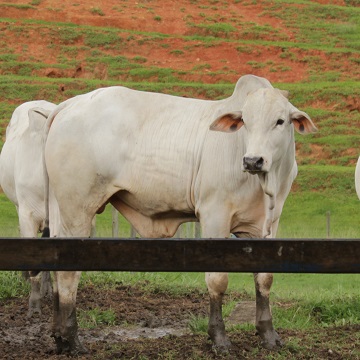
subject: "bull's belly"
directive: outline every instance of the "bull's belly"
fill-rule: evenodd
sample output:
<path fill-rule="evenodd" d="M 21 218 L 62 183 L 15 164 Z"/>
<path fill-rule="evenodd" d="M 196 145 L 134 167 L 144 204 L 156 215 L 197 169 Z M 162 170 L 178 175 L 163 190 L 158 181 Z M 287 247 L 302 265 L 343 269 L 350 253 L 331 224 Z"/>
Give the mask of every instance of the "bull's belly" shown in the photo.
<path fill-rule="evenodd" d="M 154 196 L 140 199 L 134 195 L 124 191 L 120 191 L 112 196 L 110 199 L 111 204 L 132 224 L 140 235 L 144 237 L 173 237 L 180 224 L 185 222 L 196 221 L 196 218 L 193 212 L 183 201 L 179 201 L 178 206 L 175 206 L 171 203 L 158 199 Z"/>
<path fill-rule="evenodd" d="M 142 193 L 133 194 L 127 191 L 120 191 L 113 196 L 119 201 L 121 201 L 128 206 L 145 216 L 150 218 L 169 217 L 173 214 L 177 214 L 176 217 L 188 217 L 189 215 L 194 213 L 194 209 L 189 205 L 185 195 L 181 197 L 177 197 L 172 194 L 168 197 L 163 192 L 154 190 L 146 193 Z"/>

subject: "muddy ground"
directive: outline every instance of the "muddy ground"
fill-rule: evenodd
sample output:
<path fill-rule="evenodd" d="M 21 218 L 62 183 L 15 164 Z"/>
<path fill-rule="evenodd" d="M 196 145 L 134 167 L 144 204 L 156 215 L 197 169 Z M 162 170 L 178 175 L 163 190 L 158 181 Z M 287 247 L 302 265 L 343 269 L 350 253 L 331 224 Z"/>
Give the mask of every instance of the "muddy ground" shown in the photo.
<path fill-rule="evenodd" d="M 111 309 L 115 315 L 110 324 L 94 324 L 94 328 L 79 328 L 80 338 L 89 350 L 89 354 L 76 357 L 80 360 L 97 359 L 221 359 L 358 359 L 360 344 L 359 328 L 346 326 L 301 332 L 287 329 L 277 329 L 285 344 L 279 352 L 272 352 L 261 348 L 260 341 L 253 328 L 249 330 L 231 330 L 229 334 L 234 346 L 228 354 L 220 354 L 215 351 L 205 333 L 194 334 L 190 331 L 189 322 L 196 316 L 206 316 L 208 312 L 208 296 L 199 292 L 192 292 L 185 296 L 173 296 L 162 292 L 149 294 L 135 288 L 119 285 L 115 290 L 101 290 L 92 286 L 80 289 L 78 295 L 78 313 L 94 309 L 105 312 Z M 50 299 L 45 300 L 42 316 L 27 320 L 27 298 L 13 298 L 0 302 L 0 359 L 5 360 L 25 359 L 30 360 L 55 359 L 59 360 L 69 358 L 64 355 L 56 355 L 53 340 L 50 336 L 50 326 L 52 306 Z M 253 308 L 249 299 L 243 299 L 240 294 L 234 299 Z M 229 318 L 236 316 L 245 317 L 252 311 L 247 308 L 242 314 L 238 311 Z"/>

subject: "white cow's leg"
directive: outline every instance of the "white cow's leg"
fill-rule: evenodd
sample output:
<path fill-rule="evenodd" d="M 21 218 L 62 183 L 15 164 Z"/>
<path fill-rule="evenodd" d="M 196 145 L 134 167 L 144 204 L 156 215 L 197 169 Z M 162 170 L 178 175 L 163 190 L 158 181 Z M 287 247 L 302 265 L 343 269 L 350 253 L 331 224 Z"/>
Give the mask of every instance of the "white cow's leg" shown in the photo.
<path fill-rule="evenodd" d="M 273 275 L 270 273 L 255 273 L 254 275 L 256 294 L 256 329 L 262 340 L 262 344 L 265 348 L 269 349 L 273 349 L 277 347 L 282 345 L 281 340 L 279 336 L 273 327 L 272 320 L 272 316 L 269 301 L 270 290 L 273 280 Z"/>
<path fill-rule="evenodd" d="M 41 314 L 41 300 L 47 293 L 51 294 L 51 280 L 49 272 L 45 274 L 37 272 L 33 272 L 29 271 L 29 280 L 31 285 L 31 289 L 29 299 L 29 307 L 27 316 L 30 318 L 35 314 Z M 40 221 L 35 221 L 32 211 L 21 205 L 18 210 L 20 230 L 21 237 L 31 237 L 36 238 L 40 225 Z"/>
<path fill-rule="evenodd" d="M 88 352 L 86 348 L 82 345 L 78 337 L 78 327 L 76 313 L 76 304 L 77 290 L 81 274 L 81 271 L 59 271 L 54 273 L 54 281 L 56 285 L 54 288 L 54 309 L 52 329 L 52 335 L 55 340 L 58 354 L 64 353 L 74 355 Z M 72 204 L 64 203 L 65 208 L 70 210 L 61 214 L 62 222 L 60 229 L 60 237 L 89 237 L 91 230 L 91 220 L 94 216 L 88 216 L 88 214 L 78 209 Z"/>
<path fill-rule="evenodd" d="M 41 314 L 41 299 L 48 295 L 52 295 L 52 286 L 50 272 L 46 271 L 41 272 L 31 271 L 29 273 L 29 279 L 31 286 L 31 290 L 29 298 L 29 307 L 27 316 L 30 318 L 35 314 Z"/>
<path fill-rule="evenodd" d="M 222 309 L 223 297 L 228 285 L 228 273 L 206 273 L 205 276 L 207 287 L 209 292 L 210 300 L 210 314 L 208 326 L 208 333 L 215 346 L 221 349 L 225 350 L 230 348 L 231 343 L 226 334 L 225 330 L 225 326 L 222 315 Z"/>
<path fill-rule="evenodd" d="M 28 319 L 29 318 L 33 317 L 34 314 L 41 314 L 41 273 L 35 274 L 33 272 L 29 272 L 29 280 L 31 285 L 31 289 L 29 299 L 29 307 L 27 315 Z"/>
<path fill-rule="evenodd" d="M 41 272 L 37 272 L 29 271 L 29 278 L 31 286 L 31 290 L 29 300 L 29 304 L 28 315 L 29 318 L 36 314 L 41 314 L 41 299 L 47 295 L 52 295 L 52 290 L 51 277 L 48 271 Z"/>
<path fill-rule="evenodd" d="M 76 313 L 76 303 L 77 289 L 81 274 L 81 272 L 63 272 L 59 271 L 54 273 L 54 281 L 56 285 L 54 287 L 54 313 L 52 331 L 52 335 L 55 340 L 58 354 L 67 353 L 74 355 L 84 353 L 88 352 L 87 351 L 80 342 L 78 338 L 78 329 Z"/>
<path fill-rule="evenodd" d="M 226 350 L 231 347 L 231 343 L 225 332 L 225 326 L 222 314 L 222 309 L 223 297 L 228 285 L 228 273 L 206 273 L 205 278 L 210 298 L 210 314 L 208 326 L 208 333 L 215 346 L 222 350 Z M 228 221 L 229 217 L 225 211 L 218 211 L 215 218 L 208 214 L 203 217 L 207 220 L 201 221 L 202 227 L 202 234 L 203 238 L 213 237 L 214 238 L 223 238 L 229 236 L 229 225 Z M 218 214 L 224 214 L 221 218 Z"/>
<path fill-rule="evenodd" d="M 49 271 L 42 271 L 41 274 L 41 284 L 40 293 L 42 298 L 46 296 L 47 295 L 51 296 L 53 291 L 52 292 L 52 287 L 51 276 Z"/>

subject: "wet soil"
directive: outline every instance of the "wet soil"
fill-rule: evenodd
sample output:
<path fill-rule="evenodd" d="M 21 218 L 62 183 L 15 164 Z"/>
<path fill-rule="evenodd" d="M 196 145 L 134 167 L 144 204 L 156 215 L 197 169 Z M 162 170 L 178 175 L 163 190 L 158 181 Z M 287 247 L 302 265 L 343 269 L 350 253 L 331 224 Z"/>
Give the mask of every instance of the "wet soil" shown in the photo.
<path fill-rule="evenodd" d="M 249 325 L 249 330 L 234 329 L 231 325 L 239 321 L 253 322 L 254 303 L 238 294 L 231 294 L 231 300 L 239 301 L 234 312 L 226 321 L 233 347 L 229 353 L 223 354 L 214 349 L 205 332 L 193 334 L 189 325 L 193 317 L 206 317 L 208 312 L 208 295 L 195 291 L 182 296 L 171 295 L 161 292 L 151 294 L 135 288 L 120 285 L 114 289 L 100 289 L 90 286 L 78 290 L 78 315 L 96 309 L 98 313 L 105 313 L 110 310 L 116 316 L 106 323 L 106 318 L 86 328 L 80 327 L 79 331 L 80 339 L 86 346 L 89 353 L 75 357 L 80 360 L 99 359 L 243 359 L 272 359 L 278 355 L 282 359 L 358 359 L 360 343 L 358 327 L 346 326 L 319 330 L 297 331 L 286 329 L 277 329 L 284 342 L 283 348 L 275 352 L 263 349 L 254 328 Z M 27 298 L 13 298 L 0 302 L 0 360 L 14 360 L 21 359 L 32 360 L 55 359 L 59 360 L 68 358 L 66 355 L 56 355 L 54 342 L 50 335 L 50 328 L 52 312 L 52 305 L 49 299 L 45 299 L 42 315 L 31 319 L 27 319 Z M 224 301 L 229 301 L 229 295 Z"/>

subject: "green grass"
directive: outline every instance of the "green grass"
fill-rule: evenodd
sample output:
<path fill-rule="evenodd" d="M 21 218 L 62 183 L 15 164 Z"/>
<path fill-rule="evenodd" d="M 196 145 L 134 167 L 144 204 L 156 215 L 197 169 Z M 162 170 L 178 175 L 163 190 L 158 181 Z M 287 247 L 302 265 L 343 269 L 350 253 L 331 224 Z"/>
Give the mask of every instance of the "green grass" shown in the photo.
<path fill-rule="evenodd" d="M 79 326 L 83 328 L 95 328 L 101 325 L 109 325 L 107 326 L 115 325 L 116 316 L 115 312 L 111 309 L 103 311 L 98 308 L 94 308 L 90 310 L 79 310 L 77 315 L 78 319 Z"/>
<path fill-rule="evenodd" d="M 14 8 L 27 10 L 28 9 L 35 9 L 37 8 L 31 5 L 25 4 L 16 4 L 6 3 L 2 3 L 1 5 L 0 3 L 0 7 L 14 7 Z"/>

